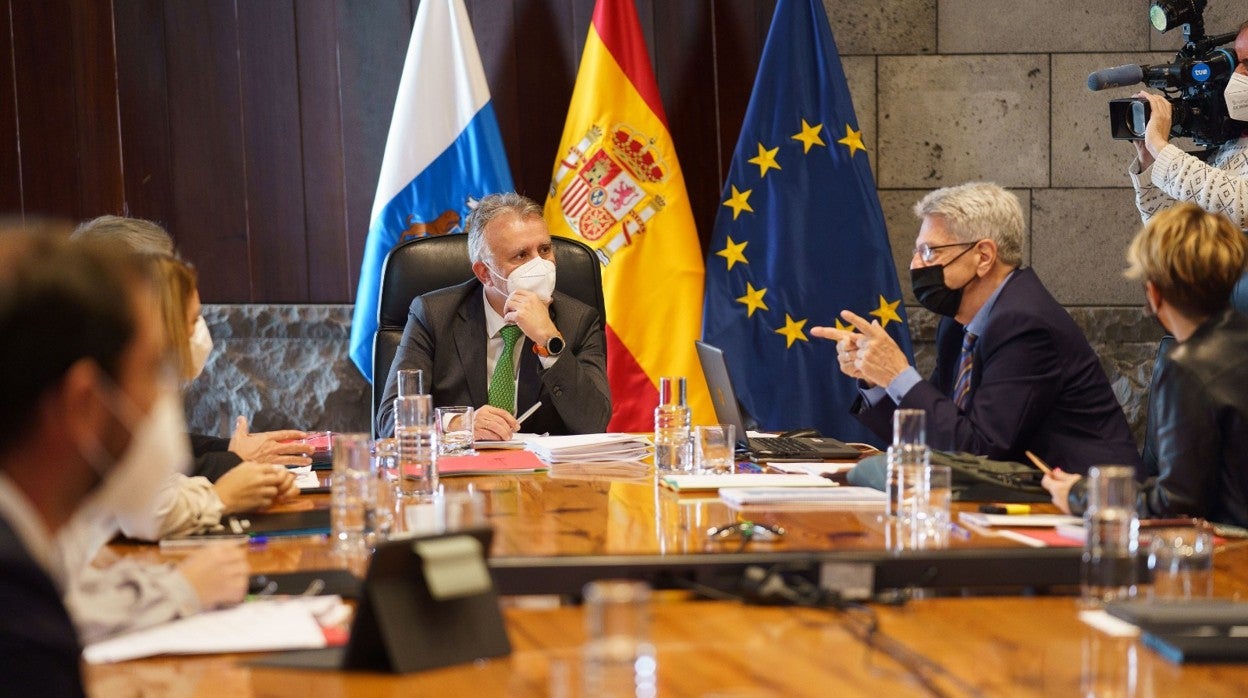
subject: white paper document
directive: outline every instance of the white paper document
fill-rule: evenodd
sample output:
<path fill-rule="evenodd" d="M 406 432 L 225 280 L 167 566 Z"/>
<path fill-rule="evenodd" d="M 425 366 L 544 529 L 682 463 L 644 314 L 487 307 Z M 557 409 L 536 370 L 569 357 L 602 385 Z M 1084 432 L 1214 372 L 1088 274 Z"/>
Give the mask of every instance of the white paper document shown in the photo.
<path fill-rule="evenodd" d="M 645 437 L 623 433 L 595 434 L 541 437 L 529 439 L 524 443 L 526 448 L 548 463 L 625 461 L 642 459 L 650 454 L 651 444 Z"/>
<path fill-rule="evenodd" d="M 729 488 L 720 490 L 719 498 L 731 507 L 742 507 L 756 505 L 783 506 L 854 507 L 883 508 L 886 498 L 883 492 L 869 488 L 862 487 L 832 486 L 834 487 Z"/>
<path fill-rule="evenodd" d="M 837 483 L 816 475 L 739 473 L 741 474 L 674 474 L 661 476 L 660 483 L 664 486 L 680 492 L 718 490 L 723 488 L 762 487 L 835 487 Z"/>
<path fill-rule="evenodd" d="M 315 616 L 331 611 L 342 603 L 338 596 L 314 597 L 251 601 L 230 609 L 206 612 L 105 640 L 86 647 L 82 655 L 88 663 L 109 663 L 165 654 L 199 654 L 233 652 L 248 652 L 324 648 L 327 642 Z"/>
<path fill-rule="evenodd" d="M 961 522 L 976 526 L 985 527 L 1007 527 L 1011 528 L 1032 527 L 1052 527 L 1071 524 L 1082 525 L 1082 517 L 1054 514 L 1038 514 L 1024 515 L 990 514 L 978 512 L 964 512 L 958 513 Z"/>

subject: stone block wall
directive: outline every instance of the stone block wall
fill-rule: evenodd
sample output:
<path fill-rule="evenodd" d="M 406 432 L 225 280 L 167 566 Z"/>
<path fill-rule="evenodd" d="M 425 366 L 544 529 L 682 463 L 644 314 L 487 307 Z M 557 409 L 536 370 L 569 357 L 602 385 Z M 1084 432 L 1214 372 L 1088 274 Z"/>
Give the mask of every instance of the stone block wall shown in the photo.
<path fill-rule="evenodd" d="M 1019 194 L 1030 230 L 1023 256 L 1084 329 L 1101 359 L 1138 437 L 1143 429 L 1145 392 L 1160 330 L 1141 314 L 1142 290 L 1121 276 L 1125 246 L 1140 224 L 1125 171 L 1134 153 L 1130 145 L 1109 139 L 1107 101 L 1135 93 L 1136 87 L 1090 93 L 1085 82 L 1090 71 L 1128 63 L 1169 63 L 1182 40 L 1178 30 L 1159 35 L 1147 22 L 1148 1 L 1012 0 L 824 0 L 850 85 L 908 304 L 914 306 L 906 272 L 918 225 L 909 208 L 929 189 L 975 180 L 993 180 Z M 227 434 L 232 415 L 247 414 L 258 430 L 294 426 L 312 429 L 367 430 L 369 422 L 369 388 L 346 356 L 350 306 L 207 306 L 205 312 L 218 345 L 203 376 L 188 391 L 188 414 L 195 430 Z M 1232 31 L 1248 16 L 1243 0 L 1209 0 L 1206 16 L 1208 34 Z M 921 373 L 931 368 L 934 317 L 912 306 L 910 318 Z"/>

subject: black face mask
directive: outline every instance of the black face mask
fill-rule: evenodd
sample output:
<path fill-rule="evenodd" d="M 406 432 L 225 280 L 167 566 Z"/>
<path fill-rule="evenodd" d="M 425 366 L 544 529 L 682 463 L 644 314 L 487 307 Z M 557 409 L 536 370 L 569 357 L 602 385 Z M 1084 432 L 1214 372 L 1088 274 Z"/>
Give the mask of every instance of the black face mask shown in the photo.
<path fill-rule="evenodd" d="M 961 287 L 953 289 L 946 285 L 943 271 L 954 261 L 975 247 L 972 245 L 945 264 L 932 265 L 910 269 L 913 292 L 921 305 L 930 311 L 943 316 L 953 317 L 957 314 L 962 298 L 963 290 L 977 277 L 973 276 Z"/>

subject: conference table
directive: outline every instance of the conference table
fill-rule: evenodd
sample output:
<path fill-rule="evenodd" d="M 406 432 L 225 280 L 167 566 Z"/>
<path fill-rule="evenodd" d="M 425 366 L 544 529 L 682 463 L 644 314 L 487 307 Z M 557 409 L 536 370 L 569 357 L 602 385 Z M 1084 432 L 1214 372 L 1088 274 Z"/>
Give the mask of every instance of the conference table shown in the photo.
<path fill-rule="evenodd" d="M 600 475 L 589 469 L 519 475 L 446 478 L 447 492 L 476 491 L 483 495 L 487 519 L 495 531 L 491 560 L 539 564 L 539 575 L 497 576 L 512 654 L 408 675 L 266 668 L 250 665 L 255 656 L 239 654 L 153 658 L 84 668 L 92 695 L 267 696 L 388 696 L 393 695 L 586 696 L 583 680 L 584 608 L 567 602 L 579 561 L 635 558 L 717 560 L 748 554 L 777 560 L 805 555 L 878 561 L 926 555 L 923 551 L 901 551 L 876 510 L 761 510 L 742 514 L 709 495 L 679 495 L 657 486 L 652 472 Z M 1003 595 L 986 579 L 964 591 L 919 589 L 889 597 L 894 603 L 849 603 L 838 609 L 746 604 L 727 600 L 701 600 L 685 589 L 657 590 L 650 605 L 658 694 L 684 696 L 867 695 L 1236 695 L 1248 681 L 1248 668 L 1232 664 L 1174 665 L 1135 639 L 1110 636 L 1080 621 L 1078 600 L 1071 585 L 1031 585 Z M 1036 569 L 1062 568 L 1064 580 L 1076 550 L 1028 549 L 1014 540 L 975 532 L 951 538 L 949 550 L 930 553 Z M 326 542 L 276 540 L 248 550 L 254 573 L 270 573 L 362 565 L 333 552 Z M 1215 555 L 1214 596 L 1236 599 L 1248 594 L 1248 540 L 1221 543 Z M 705 531 L 744 518 L 785 528 L 785 535 L 775 540 L 719 541 Z M 327 507 L 326 496 L 305 496 L 285 508 Z M 157 548 L 126 546 L 122 553 L 161 560 Z"/>

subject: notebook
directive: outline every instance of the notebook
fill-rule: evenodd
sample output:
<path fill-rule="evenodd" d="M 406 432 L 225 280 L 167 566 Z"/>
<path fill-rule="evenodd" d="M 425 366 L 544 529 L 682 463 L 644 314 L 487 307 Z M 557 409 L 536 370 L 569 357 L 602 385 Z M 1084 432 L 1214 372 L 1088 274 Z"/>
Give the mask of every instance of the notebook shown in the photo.
<path fill-rule="evenodd" d="M 857 460 L 860 456 L 860 450 L 830 437 L 748 437 L 745 425 L 728 370 L 723 351 L 705 342 L 695 341 L 696 347 L 707 385 L 710 390 L 717 420 L 721 423 L 734 425 L 738 436 L 738 447 L 745 449 L 755 460 L 768 461 L 790 460 L 795 461 L 826 460 Z"/>

